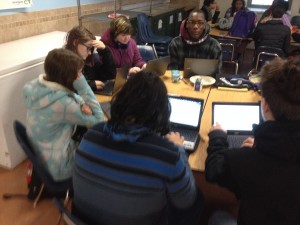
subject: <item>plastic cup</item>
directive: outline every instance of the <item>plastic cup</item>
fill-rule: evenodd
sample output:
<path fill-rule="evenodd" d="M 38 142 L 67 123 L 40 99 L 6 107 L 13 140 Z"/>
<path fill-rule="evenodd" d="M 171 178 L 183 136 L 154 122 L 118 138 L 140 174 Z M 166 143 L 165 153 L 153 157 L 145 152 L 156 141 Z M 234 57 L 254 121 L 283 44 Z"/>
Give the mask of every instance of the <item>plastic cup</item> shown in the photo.
<path fill-rule="evenodd" d="M 172 82 L 176 83 L 177 82 L 180 80 L 180 71 L 178 70 L 171 70 L 171 72 Z"/>

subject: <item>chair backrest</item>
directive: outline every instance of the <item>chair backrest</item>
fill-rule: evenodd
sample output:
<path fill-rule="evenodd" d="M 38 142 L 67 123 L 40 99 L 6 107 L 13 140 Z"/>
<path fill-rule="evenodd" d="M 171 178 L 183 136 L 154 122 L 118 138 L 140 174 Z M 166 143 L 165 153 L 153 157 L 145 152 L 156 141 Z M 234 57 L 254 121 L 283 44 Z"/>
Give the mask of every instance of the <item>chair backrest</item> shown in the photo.
<path fill-rule="evenodd" d="M 27 135 L 25 126 L 20 122 L 18 121 L 14 121 L 14 132 L 17 139 L 21 147 L 27 156 L 29 160 L 30 160 L 37 175 L 41 180 L 44 184 L 47 191 L 55 196 L 56 195 L 64 195 L 72 186 L 72 180 L 71 178 L 64 181 L 59 182 L 55 182 L 49 173 L 44 167 L 40 161 L 32 148 Z"/>
<path fill-rule="evenodd" d="M 225 61 L 236 61 L 237 59 L 237 40 L 233 39 L 231 39 L 219 38 L 218 40 L 221 46 L 222 50 L 222 60 Z"/>
<path fill-rule="evenodd" d="M 260 69 L 266 62 L 271 60 L 275 58 L 276 57 L 283 57 L 284 55 L 284 54 L 283 50 L 278 48 L 266 46 L 260 46 L 256 51 L 255 60 L 256 58 L 255 67 L 256 71 L 259 71 Z"/>
<path fill-rule="evenodd" d="M 137 15 L 137 33 L 139 38 L 143 43 L 147 43 L 147 39 L 153 37 L 154 35 L 152 31 L 151 25 L 148 19 L 148 17 L 145 13 L 141 13 Z"/>
<path fill-rule="evenodd" d="M 154 47 L 149 45 L 137 45 L 137 47 L 144 61 L 146 62 L 150 60 L 152 60 L 156 58 L 157 58 L 156 52 Z"/>

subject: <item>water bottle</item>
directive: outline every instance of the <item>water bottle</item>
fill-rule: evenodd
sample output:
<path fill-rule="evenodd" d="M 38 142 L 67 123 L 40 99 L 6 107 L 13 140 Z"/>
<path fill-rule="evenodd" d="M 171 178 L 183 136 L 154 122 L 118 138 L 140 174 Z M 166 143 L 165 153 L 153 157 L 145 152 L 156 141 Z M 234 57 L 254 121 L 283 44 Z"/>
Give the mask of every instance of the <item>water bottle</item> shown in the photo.
<path fill-rule="evenodd" d="M 196 91 L 200 91 L 202 88 L 202 84 L 200 83 L 202 83 L 200 78 L 197 78 L 194 85 L 194 90 Z"/>

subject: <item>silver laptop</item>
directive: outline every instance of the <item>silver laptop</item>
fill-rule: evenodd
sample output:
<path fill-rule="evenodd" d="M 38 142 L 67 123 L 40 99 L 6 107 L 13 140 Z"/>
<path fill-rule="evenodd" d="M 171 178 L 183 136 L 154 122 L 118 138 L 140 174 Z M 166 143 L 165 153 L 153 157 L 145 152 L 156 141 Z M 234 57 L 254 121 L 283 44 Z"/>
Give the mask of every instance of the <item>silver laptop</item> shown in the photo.
<path fill-rule="evenodd" d="M 164 56 L 166 57 L 161 57 L 156 59 L 150 60 L 147 63 L 147 67 L 146 65 L 145 71 L 151 72 L 155 72 L 159 75 L 161 76 L 164 75 L 167 69 L 168 65 L 170 62 L 170 57 L 168 56 Z"/>
<path fill-rule="evenodd" d="M 175 96 L 169 95 L 168 97 L 171 106 L 170 125 L 170 130 L 175 132 L 179 132 L 185 139 L 184 144 L 183 142 L 184 148 L 188 151 L 194 151 L 197 147 L 199 143 L 200 137 L 199 132 L 202 113 L 203 103 L 203 99 L 198 99 L 187 97 L 179 96 Z"/>
<path fill-rule="evenodd" d="M 215 77 L 217 72 L 218 72 L 219 60 L 215 59 L 207 59 L 189 58 L 185 58 L 184 65 L 184 78 L 188 78 L 194 75 L 204 75 L 211 76 Z"/>
<path fill-rule="evenodd" d="M 240 147 L 243 141 L 248 137 L 253 135 L 253 124 L 259 124 L 261 120 L 260 103 L 242 103 L 212 102 L 212 122 L 214 125 L 217 121 L 226 131 L 227 129 L 229 148 L 236 148 Z"/>
<path fill-rule="evenodd" d="M 129 69 L 128 65 L 127 67 L 117 68 L 116 77 L 115 79 L 106 81 L 105 84 L 105 86 L 103 90 L 99 90 L 93 92 L 96 94 L 102 95 L 106 95 L 110 96 L 113 95 L 118 92 L 121 88 L 126 83 Z"/>

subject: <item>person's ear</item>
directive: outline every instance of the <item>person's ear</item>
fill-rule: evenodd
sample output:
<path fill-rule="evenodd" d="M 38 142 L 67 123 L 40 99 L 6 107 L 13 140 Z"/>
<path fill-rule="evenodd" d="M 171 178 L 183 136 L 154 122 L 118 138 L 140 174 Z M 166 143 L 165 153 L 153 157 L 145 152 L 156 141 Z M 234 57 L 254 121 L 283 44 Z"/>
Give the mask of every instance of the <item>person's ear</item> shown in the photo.
<path fill-rule="evenodd" d="M 269 105 L 264 97 L 261 97 L 261 109 L 262 115 L 265 121 L 266 120 L 274 120 L 273 114 L 269 106 Z"/>

